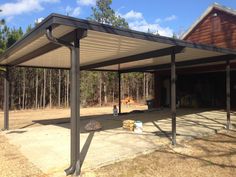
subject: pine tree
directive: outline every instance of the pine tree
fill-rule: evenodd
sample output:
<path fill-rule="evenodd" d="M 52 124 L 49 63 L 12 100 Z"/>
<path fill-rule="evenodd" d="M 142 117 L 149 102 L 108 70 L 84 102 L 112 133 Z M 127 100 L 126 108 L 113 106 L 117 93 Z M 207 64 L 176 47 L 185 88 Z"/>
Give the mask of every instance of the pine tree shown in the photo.
<path fill-rule="evenodd" d="M 97 0 L 96 3 L 96 7 L 92 7 L 92 14 L 90 18 L 88 19 L 101 23 L 111 25 L 115 27 L 127 28 L 129 27 L 127 21 L 126 23 L 125 19 L 116 14 L 114 10 L 111 8 L 112 0 Z"/>

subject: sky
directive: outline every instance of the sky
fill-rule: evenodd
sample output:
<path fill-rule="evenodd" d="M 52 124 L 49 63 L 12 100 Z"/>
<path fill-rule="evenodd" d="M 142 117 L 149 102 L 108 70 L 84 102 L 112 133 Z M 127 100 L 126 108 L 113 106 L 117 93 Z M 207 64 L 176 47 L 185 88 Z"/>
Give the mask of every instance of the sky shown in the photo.
<path fill-rule="evenodd" d="M 113 0 L 112 7 L 116 13 L 128 21 L 130 28 L 136 30 L 146 32 L 149 30 L 154 33 L 157 32 L 161 35 L 168 36 L 172 36 L 173 33 L 178 34 L 182 33 L 187 30 L 208 7 L 209 6 L 216 2 L 221 5 L 235 9 L 236 9 L 236 0 Z M 0 19 L 4 18 L 8 26 L 17 28 L 22 27 L 24 31 L 28 25 L 35 23 L 35 21 L 40 21 L 52 13 L 57 13 L 85 19 L 91 15 L 91 7 L 95 6 L 97 0 L 0 0 L 0 8 L 3 12 L 0 12 Z"/>

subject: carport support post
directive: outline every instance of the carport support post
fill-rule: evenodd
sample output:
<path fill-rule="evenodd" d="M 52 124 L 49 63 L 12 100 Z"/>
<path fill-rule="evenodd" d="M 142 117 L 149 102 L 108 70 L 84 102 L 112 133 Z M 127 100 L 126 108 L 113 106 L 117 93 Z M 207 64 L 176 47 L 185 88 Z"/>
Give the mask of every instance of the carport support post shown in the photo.
<path fill-rule="evenodd" d="M 230 113 L 231 106 L 230 103 L 230 62 L 231 61 L 227 60 L 226 65 L 226 102 L 227 118 L 227 125 L 226 125 L 228 130 L 229 130 L 231 126 Z"/>
<path fill-rule="evenodd" d="M 172 145 L 176 145 L 176 73 L 175 58 L 175 54 L 176 53 L 172 52 L 171 57 L 171 105 L 172 121 Z"/>
<path fill-rule="evenodd" d="M 118 92 L 119 106 L 119 114 L 121 114 L 121 74 L 122 73 L 118 72 L 118 88 L 119 92 L 118 90 L 119 94 Z"/>
<path fill-rule="evenodd" d="M 8 130 L 9 128 L 9 69 L 6 67 L 4 75 L 4 130 Z"/>
<path fill-rule="evenodd" d="M 76 33 L 74 41 L 74 46 L 70 48 L 71 50 L 71 71 L 70 69 L 71 75 L 71 125 L 71 164 L 72 166 L 68 169 L 66 171 L 67 175 L 74 173 L 77 177 L 80 173 L 81 166 L 80 161 L 80 43 L 80 39 L 77 35 L 77 33 Z"/>
<path fill-rule="evenodd" d="M 73 45 L 69 42 L 58 39 L 52 36 L 52 27 L 48 27 L 50 28 L 47 28 L 46 35 L 49 41 L 59 45 L 64 46 L 69 48 L 71 53 L 71 66 L 70 70 L 71 78 L 71 103 L 70 101 L 71 109 L 71 119 L 70 123 L 71 129 L 71 136 L 70 134 L 71 140 L 70 163 L 70 167 L 67 169 L 65 171 L 67 175 L 71 175 L 73 174 L 77 176 L 80 175 L 81 168 L 80 157 L 80 39 L 87 36 L 87 30 L 85 29 L 76 29 L 74 32 Z"/>

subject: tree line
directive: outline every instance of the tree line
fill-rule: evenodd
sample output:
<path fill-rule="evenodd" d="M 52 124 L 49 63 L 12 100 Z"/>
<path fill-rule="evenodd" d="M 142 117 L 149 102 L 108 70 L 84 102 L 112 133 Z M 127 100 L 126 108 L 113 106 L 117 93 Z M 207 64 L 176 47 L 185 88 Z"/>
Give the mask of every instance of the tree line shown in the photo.
<path fill-rule="evenodd" d="M 70 75 L 69 70 L 50 69 L 15 67 L 9 69 L 10 83 L 10 101 L 9 99 L 10 109 L 36 109 L 50 107 L 50 108 L 57 107 L 69 107 L 70 99 Z M 114 72 L 83 71 L 82 71 L 81 74 L 81 84 L 80 88 L 81 94 L 81 106 L 102 106 L 112 104 L 118 104 L 118 73 Z M 137 102 L 142 102 L 150 98 L 153 93 L 153 87 L 154 87 L 152 74 L 148 73 L 128 73 L 126 74 L 122 74 L 121 81 L 121 98 L 131 97 Z M 98 0 L 95 7 L 92 8 L 92 15 L 88 18 L 91 20 L 112 25 L 117 27 L 128 28 L 128 23 L 122 18 L 116 15 L 114 11 L 111 7 L 112 0 Z M 12 45 L 24 35 L 22 28 L 9 28 L 1 19 L 0 34 L 0 54 Z M 4 99 L 3 90 L 4 80 L 2 76 L 0 78 L 0 109 L 3 109 L 3 97 Z M 29 32 L 31 29 L 31 25 L 29 25 L 25 33 Z"/>

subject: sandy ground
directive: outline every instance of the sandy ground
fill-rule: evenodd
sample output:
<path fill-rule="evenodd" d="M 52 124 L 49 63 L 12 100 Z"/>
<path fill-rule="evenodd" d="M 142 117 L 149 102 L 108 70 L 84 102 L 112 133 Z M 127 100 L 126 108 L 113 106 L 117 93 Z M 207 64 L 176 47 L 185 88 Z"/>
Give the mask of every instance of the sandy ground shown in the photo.
<path fill-rule="evenodd" d="M 96 170 L 92 172 L 89 172 L 82 174 L 82 177 L 111 177 L 109 176 L 118 177 L 151 177 L 155 176 L 160 177 L 236 177 L 236 131 L 222 131 L 217 134 L 209 137 L 199 138 L 189 142 L 178 145 L 175 148 L 171 147 L 167 147 L 163 149 L 159 150 L 147 155 L 143 155 L 138 157 L 131 160 L 127 160 L 110 165 Z"/>

